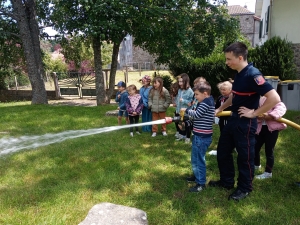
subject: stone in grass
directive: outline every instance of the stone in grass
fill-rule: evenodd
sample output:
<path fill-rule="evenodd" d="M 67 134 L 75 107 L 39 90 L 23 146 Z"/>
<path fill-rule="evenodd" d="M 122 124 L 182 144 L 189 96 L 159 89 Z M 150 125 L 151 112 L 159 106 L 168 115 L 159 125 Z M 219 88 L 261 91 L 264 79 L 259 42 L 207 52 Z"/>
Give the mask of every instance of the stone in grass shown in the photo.
<path fill-rule="evenodd" d="M 139 209 L 121 205 L 118 205 L 110 203 L 101 203 L 96 205 L 95 205 L 89 210 L 87 217 L 78 225 L 135 225 L 148 225 L 147 214 L 143 211 Z"/>

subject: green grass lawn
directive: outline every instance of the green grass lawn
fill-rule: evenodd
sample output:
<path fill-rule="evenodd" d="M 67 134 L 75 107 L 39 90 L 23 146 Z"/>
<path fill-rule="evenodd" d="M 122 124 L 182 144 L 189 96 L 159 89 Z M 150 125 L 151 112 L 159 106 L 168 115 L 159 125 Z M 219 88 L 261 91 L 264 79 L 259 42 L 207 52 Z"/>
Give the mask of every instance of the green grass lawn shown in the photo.
<path fill-rule="evenodd" d="M 295 185 L 294 181 L 300 181 L 300 154 L 299 150 L 300 142 L 300 131 L 290 127 L 280 133 L 275 152 L 275 162 L 272 179 L 264 180 L 254 180 L 254 191 L 245 199 L 239 202 L 228 201 L 227 197 L 232 191 L 209 187 L 201 193 L 189 193 L 188 189 L 192 184 L 186 183 L 185 178 L 191 173 L 190 162 L 190 146 L 182 142 L 174 142 L 175 127 L 173 123 L 167 126 L 168 138 L 159 135 L 155 138 L 151 138 L 149 133 L 143 133 L 139 136 L 130 137 L 127 129 L 92 135 L 64 141 L 33 149 L 25 150 L 6 155 L 0 157 L 0 224 L 29 224 L 72 225 L 77 224 L 83 220 L 93 205 L 103 202 L 107 202 L 139 208 L 147 213 L 149 224 L 187 225 L 212 224 L 300 224 L 300 188 Z M 18 103 L 0 103 L 0 143 L 2 138 L 52 134 L 70 130 L 83 130 L 117 125 L 117 117 L 105 117 L 106 111 L 115 109 L 115 105 L 92 107 L 41 105 L 30 105 L 30 101 Z M 219 178 L 216 156 L 207 155 L 207 181 Z M 299 112 L 290 111 L 283 117 L 299 124 Z M 214 126 L 213 143 L 208 150 L 216 149 L 219 134 L 218 127 Z M 262 151 L 262 165 L 265 165 L 265 157 Z M 174 108 L 169 108 L 168 115 L 172 115 Z"/>

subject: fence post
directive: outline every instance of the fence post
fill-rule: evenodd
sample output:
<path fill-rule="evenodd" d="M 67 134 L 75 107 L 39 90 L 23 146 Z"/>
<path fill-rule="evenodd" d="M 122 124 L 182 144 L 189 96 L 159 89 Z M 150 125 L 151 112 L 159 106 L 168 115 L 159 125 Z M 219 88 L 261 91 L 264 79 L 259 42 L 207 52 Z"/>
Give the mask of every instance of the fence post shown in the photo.
<path fill-rule="evenodd" d="M 57 72 L 52 72 L 51 74 L 54 82 L 55 90 L 55 94 L 57 99 L 59 99 L 61 96 L 60 89 L 58 83 L 58 79 L 56 73 Z"/>

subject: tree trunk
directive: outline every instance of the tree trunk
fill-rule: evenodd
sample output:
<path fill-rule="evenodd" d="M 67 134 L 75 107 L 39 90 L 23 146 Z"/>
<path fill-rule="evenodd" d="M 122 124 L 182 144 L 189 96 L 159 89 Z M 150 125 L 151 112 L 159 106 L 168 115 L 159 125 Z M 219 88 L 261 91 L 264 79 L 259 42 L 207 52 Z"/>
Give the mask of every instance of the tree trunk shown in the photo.
<path fill-rule="evenodd" d="M 48 104 L 47 95 L 43 79 L 44 71 L 42 63 L 39 35 L 38 23 L 36 22 L 35 4 L 34 0 L 23 1 L 19 0 L 11 0 L 12 5 L 13 9 L 14 18 L 16 19 L 18 26 L 24 50 L 29 79 L 31 83 L 32 89 L 32 104 Z"/>
<path fill-rule="evenodd" d="M 107 93 L 106 99 L 106 103 L 108 103 L 109 104 L 115 88 L 115 80 L 117 68 L 118 61 L 118 57 L 119 51 L 120 43 L 114 43 L 113 46 L 112 60 L 111 67 L 109 82 L 109 89 Z"/>
<path fill-rule="evenodd" d="M 101 46 L 100 37 L 98 36 L 93 38 L 93 44 L 94 58 L 94 62 L 96 78 L 95 82 L 96 84 L 96 92 L 97 102 L 97 106 L 100 105 L 105 104 L 105 95 L 106 95 L 105 91 L 104 78 L 102 70 L 102 65 Z"/>

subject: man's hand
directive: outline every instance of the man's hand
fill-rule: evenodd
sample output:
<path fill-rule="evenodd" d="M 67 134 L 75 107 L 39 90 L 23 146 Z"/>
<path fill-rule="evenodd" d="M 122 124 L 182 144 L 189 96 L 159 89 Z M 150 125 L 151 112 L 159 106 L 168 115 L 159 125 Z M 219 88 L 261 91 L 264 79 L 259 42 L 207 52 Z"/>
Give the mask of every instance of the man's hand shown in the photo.
<path fill-rule="evenodd" d="M 240 116 L 240 117 L 255 118 L 256 116 L 255 117 L 254 112 L 256 110 L 252 109 L 248 109 L 247 107 L 243 107 L 243 106 L 239 108 L 238 113 Z"/>

